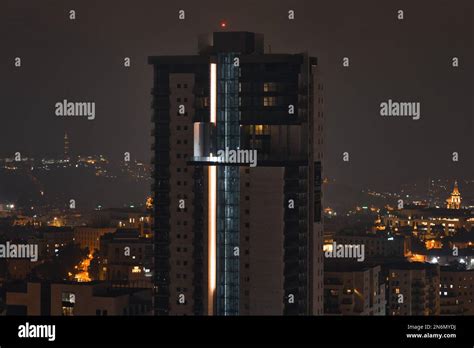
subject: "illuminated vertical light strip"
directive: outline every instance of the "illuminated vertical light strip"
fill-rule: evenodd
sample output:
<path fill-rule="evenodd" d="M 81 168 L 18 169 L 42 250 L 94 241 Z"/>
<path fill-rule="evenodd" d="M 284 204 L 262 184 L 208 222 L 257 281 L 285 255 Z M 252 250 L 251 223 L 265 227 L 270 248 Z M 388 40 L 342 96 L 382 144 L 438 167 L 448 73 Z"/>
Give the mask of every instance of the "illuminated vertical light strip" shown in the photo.
<path fill-rule="evenodd" d="M 217 201 L 217 167 L 212 165 L 208 167 L 208 227 L 208 315 L 214 315 L 214 302 L 216 286 L 216 223 Z M 216 125 L 217 119 L 217 67 L 215 63 L 211 63 L 210 68 L 210 122 Z"/>
<path fill-rule="evenodd" d="M 210 68 L 211 81 L 210 82 L 210 122 L 215 124 L 217 121 L 217 64 L 215 63 L 211 63 Z"/>

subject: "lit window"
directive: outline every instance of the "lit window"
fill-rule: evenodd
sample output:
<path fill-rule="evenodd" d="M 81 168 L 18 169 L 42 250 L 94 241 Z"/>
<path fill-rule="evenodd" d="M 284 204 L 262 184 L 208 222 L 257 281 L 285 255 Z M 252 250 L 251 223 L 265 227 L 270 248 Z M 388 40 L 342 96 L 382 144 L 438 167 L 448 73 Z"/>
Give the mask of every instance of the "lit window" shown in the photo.
<path fill-rule="evenodd" d="M 276 99 L 276 97 L 264 97 L 264 106 L 268 107 L 271 106 L 275 106 L 277 104 Z"/>
<path fill-rule="evenodd" d="M 74 315 L 75 295 L 74 293 L 66 292 L 62 292 L 61 296 L 62 302 L 62 315 L 65 316 L 70 316 Z"/>
<path fill-rule="evenodd" d="M 69 303 L 74 304 L 75 302 L 75 295 L 74 293 L 66 292 L 62 292 L 62 302 L 65 303 Z"/>
<path fill-rule="evenodd" d="M 74 314 L 73 307 L 64 307 L 63 305 L 62 310 L 62 315 L 65 316 L 73 316 Z"/>
<path fill-rule="evenodd" d="M 264 92 L 276 92 L 277 88 L 277 84 L 273 82 L 265 82 L 264 85 Z"/>

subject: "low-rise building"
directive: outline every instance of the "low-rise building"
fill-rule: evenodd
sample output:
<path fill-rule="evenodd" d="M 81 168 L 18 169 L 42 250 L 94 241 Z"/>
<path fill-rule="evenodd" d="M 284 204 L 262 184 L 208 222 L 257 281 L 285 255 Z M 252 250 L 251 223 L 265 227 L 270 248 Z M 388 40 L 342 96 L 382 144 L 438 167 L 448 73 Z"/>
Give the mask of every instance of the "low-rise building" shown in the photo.
<path fill-rule="evenodd" d="M 381 267 L 377 265 L 370 265 L 345 261 L 326 260 L 324 272 L 324 315 L 385 315 L 385 287 L 380 273 Z"/>
<path fill-rule="evenodd" d="M 101 237 L 100 257 L 101 263 L 99 267 L 99 279 L 111 281 L 115 286 L 134 287 L 141 287 L 152 288 L 152 278 L 153 246 L 151 238 L 141 237 L 139 230 L 129 229 L 119 229 L 114 233 L 107 234 Z"/>
<path fill-rule="evenodd" d="M 439 265 L 433 264 L 412 262 L 414 263 L 404 262 L 387 266 L 388 274 L 388 315 L 440 315 L 440 298 L 439 294 L 440 274 Z"/>
<path fill-rule="evenodd" d="M 474 270 L 469 270 L 461 269 L 458 267 L 448 266 L 446 267 L 441 267 L 439 294 L 441 307 L 440 312 L 441 315 L 474 315 Z"/>
<path fill-rule="evenodd" d="M 100 237 L 107 233 L 111 233 L 116 231 L 116 227 L 105 227 L 101 228 L 81 226 L 74 228 L 74 242 L 80 245 L 80 247 L 84 249 L 89 247 L 89 251 L 92 252 L 96 249 L 99 250 L 100 248 Z"/>
<path fill-rule="evenodd" d="M 7 285 L 6 299 L 7 315 L 49 316 L 96 315 L 152 315 L 151 289 L 123 289 L 114 288 L 105 282 L 91 282 L 85 283 L 67 282 L 61 283 L 35 282 L 21 283 Z"/>

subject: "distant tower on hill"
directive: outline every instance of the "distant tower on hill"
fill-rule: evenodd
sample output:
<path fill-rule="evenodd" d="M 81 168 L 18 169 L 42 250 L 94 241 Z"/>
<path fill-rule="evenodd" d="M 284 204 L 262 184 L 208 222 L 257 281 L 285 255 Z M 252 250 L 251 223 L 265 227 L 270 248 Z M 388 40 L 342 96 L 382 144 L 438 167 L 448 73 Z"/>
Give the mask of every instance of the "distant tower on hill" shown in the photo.
<path fill-rule="evenodd" d="M 70 159 L 69 152 L 69 141 L 68 137 L 67 132 L 65 132 L 64 137 L 64 147 L 63 151 L 64 153 L 64 158 L 65 160 L 69 160 Z"/>
<path fill-rule="evenodd" d="M 454 188 L 452 192 L 450 197 L 446 200 L 447 208 L 450 209 L 460 209 L 461 207 L 461 195 L 459 191 L 457 181 L 455 181 Z"/>

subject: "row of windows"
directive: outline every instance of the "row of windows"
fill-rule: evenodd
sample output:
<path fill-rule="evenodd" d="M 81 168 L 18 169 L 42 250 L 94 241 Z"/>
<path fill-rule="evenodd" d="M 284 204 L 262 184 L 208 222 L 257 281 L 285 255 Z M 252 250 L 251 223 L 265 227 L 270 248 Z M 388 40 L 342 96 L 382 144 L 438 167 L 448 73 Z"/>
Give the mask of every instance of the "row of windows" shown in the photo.
<path fill-rule="evenodd" d="M 462 280 L 466 281 L 467 279 L 467 277 L 459 277 L 459 279 L 458 277 L 459 281 L 464 281 Z M 447 281 L 448 279 L 448 277 L 442 277 L 441 280 L 443 281 Z M 449 280 L 453 281 L 453 277 L 449 277 Z M 473 279 L 472 277 L 468 277 L 470 278 L 468 279 L 472 281 Z"/>
<path fill-rule="evenodd" d="M 138 304 L 140 305 L 135 305 L 141 307 L 141 309 L 139 308 L 134 309 L 133 307 L 130 307 L 128 311 L 127 308 L 125 308 L 123 310 L 123 314 L 126 315 L 136 315 L 141 314 L 146 312 L 147 308 L 148 307 L 144 304 Z"/>
<path fill-rule="evenodd" d="M 461 292 L 457 292 L 456 291 L 455 296 L 462 296 L 464 293 L 464 296 L 472 296 L 472 292 L 463 292 L 465 293 Z M 447 296 L 448 294 L 449 293 L 445 291 L 443 292 L 444 296 Z M 440 290 L 439 294 L 442 295 L 442 293 Z"/>
<path fill-rule="evenodd" d="M 445 283 L 442 287 L 441 283 L 440 286 L 441 287 L 447 288 L 447 286 Z M 469 287 L 466 285 L 464 285 L 463 288 L 467 289 Z M 471 284 L 470 283 L 469 288 L 471 288 L 474 286 Z M 458 288 L 461 289 L 462 287 L 461 285 L 458 285 Z M 450 284 L 450 288 L 453 288 L 453 284 Z"/>
<path fill-rule="evenodd" d="M 275 96 L 264 96 L 263 99 L 263 106 L 269 107 L 276 106 L 280 104 L 282 104 L 282 102 L 278 103 L 278 98 Z M 184 113 L 180 113 L 178 109 L 177 115 L 179 116 L 183 116 L 181 115 L 187 116 L 188 114 L 186 110 Z M 209 103 L 207 99 L 204 99 L 204 107 L 208 107 Z M 242 106 L 242 100 L 239 96 L 238 102 L 239 100 L 239 106 Z M 322 104 L 322 98 L 318 98 L 318 102 Z M 178 102 L 180 102 L 180 98 L 178 98 Z M 184 101 L 187 101 L 186 97 Z"/>

